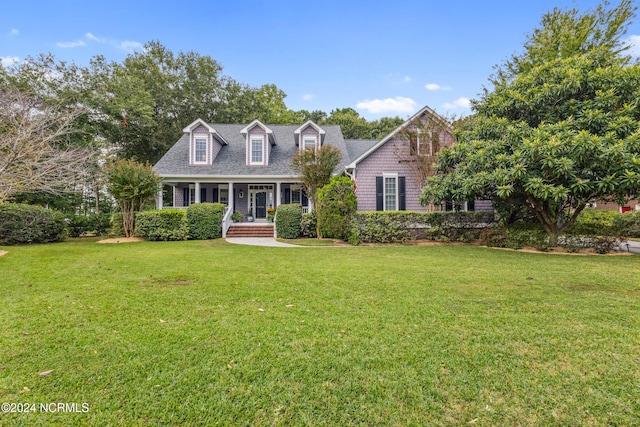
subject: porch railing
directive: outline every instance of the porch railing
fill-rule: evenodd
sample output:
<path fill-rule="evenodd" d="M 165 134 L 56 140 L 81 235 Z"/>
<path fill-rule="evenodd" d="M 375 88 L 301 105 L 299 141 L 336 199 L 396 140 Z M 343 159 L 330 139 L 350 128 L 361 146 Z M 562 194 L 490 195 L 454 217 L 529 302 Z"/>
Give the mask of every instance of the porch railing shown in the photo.
<path fill-rule="evenodd" d="M 307 206 L 303 206 L 302 209 L 302 213 L 304 214 L 309 213 L 309 207 Z"/>
<path fill-rule="evenodd" d="M 222 237 L 226 239 L 227 232 L 230 227 L 232 223 L 231 217 L 232 213 L 231 209 L 227 206 L 225 208 L 223 217 L 222 222 Z"/>

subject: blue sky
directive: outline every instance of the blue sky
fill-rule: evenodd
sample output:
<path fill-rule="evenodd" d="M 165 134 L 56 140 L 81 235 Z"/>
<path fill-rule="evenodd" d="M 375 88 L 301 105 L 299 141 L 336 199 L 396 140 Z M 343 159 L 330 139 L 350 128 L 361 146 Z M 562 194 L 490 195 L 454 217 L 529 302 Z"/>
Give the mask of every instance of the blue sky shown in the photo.
<path fill-rule="evenodd" d="M 378 2 L 326 0 L 322 2 L 268 1 L 206 1 L 184 0 L 179 2 L 145 1 L 12 1 L 0 16 L 0 58 L 5 65 L 50 51 L 58 59 L 85 65 L 91 57 L 99 54 L 118 62 L 148 41 L 157 40 L 174 52 L 191 50 L 216 59 L 224 68 L 224 73 L 241 82 L 256 86 L 272 82 L 287 93 L 286 103 L 289 108 L 330 111 L 335 108 L 352 107 L 368 119 L 398 115 L 404 118 L 426 105 L 443 114 L 463 115 L 469 113 L 468 100 L 476 98 L 486 84 L 494 66 L 520 50 L 527 34 L 537 26 L 543 13 L 555 7 L 577 7 L 582 10 L 594 8 L 599 1 L 542 0 L 532 1 L 497 0 L 475 1 L 382 1 Z M 632 40 L 640 40 L 640 23 L 633 23 L 628 34 Z"/>

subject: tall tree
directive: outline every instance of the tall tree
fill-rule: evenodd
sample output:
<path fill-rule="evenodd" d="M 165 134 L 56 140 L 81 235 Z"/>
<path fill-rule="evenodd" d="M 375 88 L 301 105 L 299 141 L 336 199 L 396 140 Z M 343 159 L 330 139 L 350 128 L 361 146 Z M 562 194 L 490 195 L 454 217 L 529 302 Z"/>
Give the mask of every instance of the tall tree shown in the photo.
<path fill-rule="evenodd" d="M 293 159 L 292 168 L 301 175 L 305 191 L 313 206 L 317 207 L 317 191 L 328 183 L 334 170 L 340 162 L 341 158 L 341 153 L 334 145 L 326 144 L 317 150 L 310 148 L 296 152 Z M 322 237 L 318 223 L 316 229 L 318 237 Z"/>
<path fill-rule="evenodd" d="M 135 212 L 142 210 L 146 202 L 153 198 L 157 191 L 161 180 L 149 164 L 143 164 L 130 160 L 117 160 L 108 166 L 108 188 L 109 192 L 117 202 L 122 212 L 123 220 L 123 229 L 126 237 L 133 237 L 135 228 Z"/>
<path fill-rule="evenodd" d="M 604 10 L 605 2 L 594 12 L 579 15 L 573 10 L 560 13 L 556 10 L 543 17 L 542 26 L 527 43 L 518 63 L 508 61 L 506 69 L 515 72 L 512 78 L 494 80 L 495 89 L 474 103 L 475 115 L 458 135 L 459 143 L 448 149 L 444 149 L 438 157 L 438 176 L 427 180 L 422 199 L 423 203 L 448 200 L 463 201 L 475 198 L 491 198 L 496 206 L 517 205 L 529 210 L 549 234 L 551 244 L 555 245 L 559 234 L 573 223 L 586 204 L 595 199 L 620 199 L 639 196 L 640 190 L 640 97 L 640 68 L 620 53 L 621 35 L 635 9 L 625 0 L 614 10 Z M 592 33 L 581 36 L 582 44 L 560 49 L 583 25 L 589 16 L 597 16 L 598 25 L 590 26 Z M 555 58 L 548 60 L 537 52 L 546 51 L 557 45 Z M 602 28 L 608 29 L 607 37 L 601 36 Z M 548 37 L 534 36 L 541 34 L 552 34 Z M 561 28 L 557 26 L 560 21 L 566 24 Z"/>
<path fill-rule="evenodd" d="M 0 85 L 0 203 L 19 193 L 38 191 L 52 193 L 59 193 L 72 187 L 76 182 L 83 182 L 92 151 L 74 146 L 72 136 L 77 132 L 73 125 L 77 117 L 83 113 L 78 109 L 73 110 L 53 105 L 49 105 L 31 94 L 26 94 L 13 87 L 9 87 Z"/>

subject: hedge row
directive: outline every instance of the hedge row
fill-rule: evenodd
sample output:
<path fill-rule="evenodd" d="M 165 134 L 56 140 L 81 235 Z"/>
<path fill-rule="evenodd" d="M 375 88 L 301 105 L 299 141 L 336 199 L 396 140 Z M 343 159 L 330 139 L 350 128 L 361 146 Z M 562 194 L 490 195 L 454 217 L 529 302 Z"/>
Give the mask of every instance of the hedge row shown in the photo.
<path fill-rule="evenodd" d="M 143 211 L 136 214 L 135 223 L 135 235 L 151 241 L 173 241 L 186 240 L 189 236 L 189 230 L 187 224 L 186 212 L 183 210 L 176 210 L 171 209 L 165 210 Z"/>
<path fill-rule="evenodd" d="M 420 238 L 422 239 L 456 241 L 472 241 L 477 239 L 482 228 L 494 225 L 495 220 L 493 213 L 481 212 L 424 212 L 402 211 L 378 211 L 374 212 L 358 212 L 353 215 L 348 240 L 351 244 L 368 243 L 385 243 L 402 242 Z"/>
<path fill-rule="evenodd" d="M 276 214 L 276 233 L 279 238 L 292 239 L 300 237 L 301 233 L 302 211 L 302 206 L 299 204 L 282 204 L 277 207 Z"/>
<path fill-rule="evenodd" d="M 67 236 L 67 224 L 63 214 L 57 211 L 46 209 L 39 206 L 22 204 L 6 203 L 0 204 L 0 244 L 7 245 L 30 243 L 44 243 L 61 241 Z"/>

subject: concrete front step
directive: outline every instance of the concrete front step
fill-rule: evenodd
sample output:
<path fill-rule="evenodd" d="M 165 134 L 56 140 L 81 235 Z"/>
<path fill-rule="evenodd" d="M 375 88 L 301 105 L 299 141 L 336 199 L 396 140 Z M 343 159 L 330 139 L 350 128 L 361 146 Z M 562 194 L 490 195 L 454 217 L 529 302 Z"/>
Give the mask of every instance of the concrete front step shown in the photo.
<path fill-rule="evenodd" d="M 232 226 L 228 229 L 227 233 L 227 237 L 274 237 L 274 230 L 273 225 L 260 225 L 258 226 Z"/>

